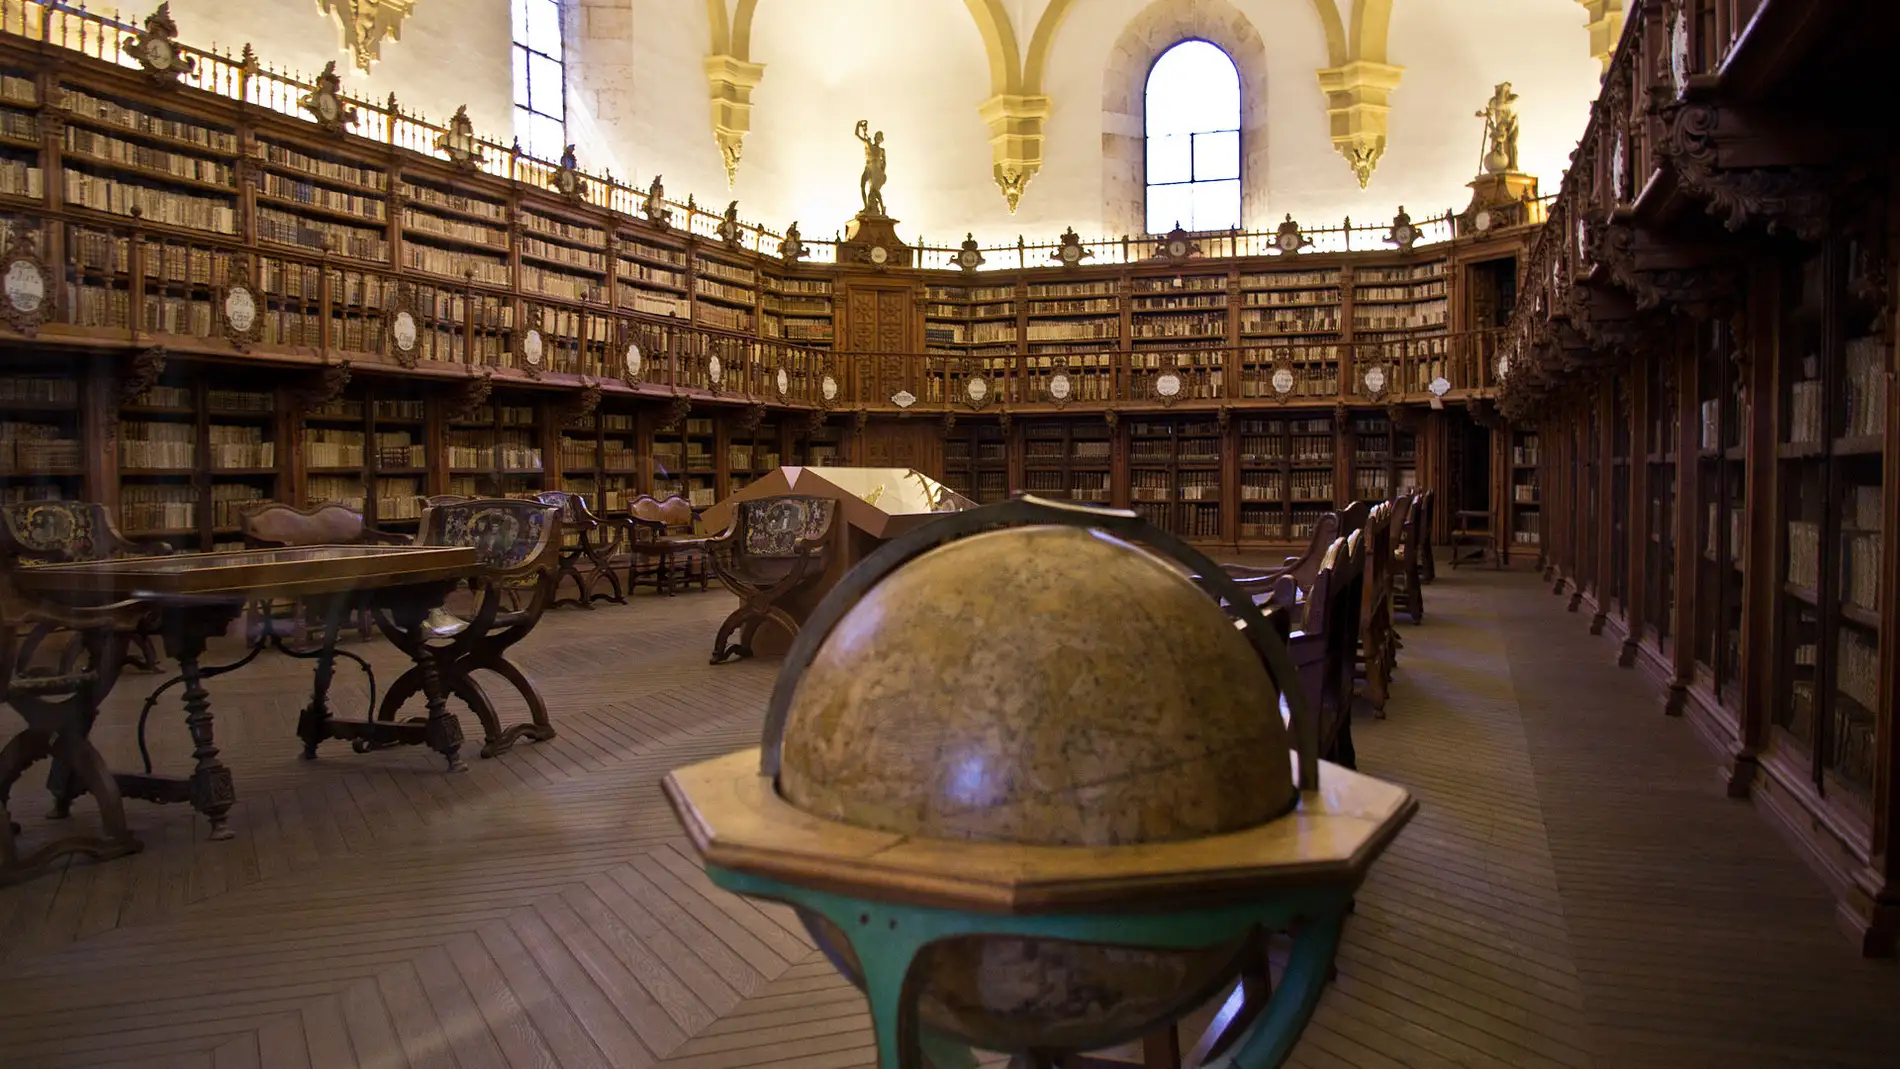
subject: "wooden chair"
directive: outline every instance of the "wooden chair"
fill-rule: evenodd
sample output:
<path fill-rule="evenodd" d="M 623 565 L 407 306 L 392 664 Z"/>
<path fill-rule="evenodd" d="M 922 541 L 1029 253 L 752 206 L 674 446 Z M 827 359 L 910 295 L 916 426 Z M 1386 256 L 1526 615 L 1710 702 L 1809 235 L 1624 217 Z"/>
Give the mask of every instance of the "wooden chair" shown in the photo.
<path fill-rule="evenodd" d="M 302 508 L 280 503 L 270 503 L 246 510 L 240 517 L 239 528 L 247 547 L 258 548 L 368 544 L 406 544 L 407 537 L 380 532 L 368 526 L 362 513 L 347 505 L 333 502 Z M 308 644 L 322 630 L 322 622 L 313 619 L 299 603 L 258 601 L 246 607 L 246 631 L 252 638 L 267 631 Z M 365 642 L 374 636 L 374 623 L 366 606 L 354 611 L 357 633 Z"/>
<path fill-rule="evenodd" d="M 73 607 L 24 599 L 0 579 L 0 695 L 25 724 L 0 750 L 0 882 L 30 873 L 74 853 L 99 861 L 140 851 L 142 845 L 126 824 L 122 795 L 114 775 L 88 738 L 100 705 L 117 681 L 129 640 L 156 627 L 156 614 L 137 600 L 92 607 Z M 65 818 L 78 794 L 90 792 L 98 805 L 103 836 L 87 832 L 51 840 L 27 854 L 20 845 L 21 826 L 12 820 L 7 806 L 13 786 L 35 762 L 51 758 L 53 769 L 48 785 L 54 796 L 53 819 Z M 0 545 L 8 571 L 35 551 L 19 542 L 11 528 L 0 529 Z M 66 639 L 63 649 L 49 649 L 41 640 L 56 633 Z"/>
<path fill-rule="evenodd" d="M 623 535 L 620 526 L 603 523 L 587 506 L 584 496 L 566 491 L 545 491 L 535 495 L 535 501 L 561 508 L 564 537 L 573 540 L 562 546 L 553 607 L 570 604 L 592 611 L 594 601 L 603 600 L 615 604 L 625 604 L 619 580 L 610 563 Z M 576 589 L 576 597 L 563 599 L 558 596 L 562 582 L 571 582 Z M 609 593 L 595 594 L 592 590 L 603 581 L 608 585 Z"/>
<path fill-rule="evenodd" d="M 1350 538 L 1339 538 L 1328 547 L 1310 585 L 1302 593 L 1298 606 L 1287 606 L 1299 626 L 1288 635 L 1289 650 L 1303 686 L 1318 715 L 1322 757 L 1348 768 L 1356 768 L 1356 756 L 1350 733 L 1350 682 L 1345 678 L 1358 638 L 1350 628 L 1353 615 L 1347 603 L 1353 591 L 1349 575 L 1353 546 Z"/>
<path fill-rule="evenodd" d="M 504 653 L 532 631 L 551 601 L 558 578 L 561 523 L 559 507 L 522 499 L 476 499 L 436 506 L 424 512 L 416 544 L 428 546 L 467 546 L 475 548 L 480 571 L 472 579 L 477 601 L 469 618 L 438 612 L 410 631 L 385 616 L 378 616 L 395 645 L 418 662 L 392 684 L 377 710 L 379 719 L 392 721 L 403 704 L 422 689 L 423 653 L 449 693 L 461 699 L 482 722 L 485 737 L 481 755 L 488 758 L 507 751 L 523 736 L 537 742 L 555 737 L 545 702 L 523 672 Z M 495 708 L 473 673 L 486 669 L 513 685 L 528 707 L 531 721 L 502 729 Z M 506 606 L 511 591 L 526 592 L 519 608 Z M 358 750 L 371 748 L 359 739 Z"/>
<path fill-rule="evenodd" d="M 1418 494 L 1414 506 L 1419 515 L 1416 524 L 1419 542 L 1418 556 L 1421 582 L 1428 585 L 1435 580 L 1435 491 L 1427 489 Z"/>
<path fill-rule="evenodd" d="M 720 664 L 730 656 L 750 657 L 757 630 L 769 619 L 796 635 L 798 622 L 777 604 L 822 576 L 829 561 L 830 536 L 836 501 L 826 498 L 798 495 L 784 495 L 740 502 L 728 530 L 705 543 L 707 557 L 722 583 L 741 600 L 741 604 L 722 624 L 715 637 L 710 664 Z M 735 629 L 740 632 L 738 643 L 727 644 Z"/>
<path fill-rule="evenodd" d="M 697 580 L 702 591 L 708 588 L 710 575 L 704 550 L 706 539 L 692 536 L 693 511 L 685 498 L 674 494 L 663 501 L 642 494 L 630 504 L 629 571 L 629 590 L 648 585 L 659 593 L 671 596 L 678 586 L 687 586 Z"/>
<path fill-rule="evenodd" d="M 1421 552 L 1428 515 L 1421 495 L 1408 498 L 1394 550 L 1392 593 L 1394 613 L 1405 612 L 1414 625 L 1421 624 L 1424 616 L 1423 579 Z"/>
<path fill-rule="evenodd" d="M 1389 691 L 1392 652 L 1390 648 L 1391 625 L 1390 570 L 1392 555 L 1391 541 L 1393 502 L 1382 502 L 1369 511 L 1364 529 L 1364 577 L 1360 600 L 1360 666 L 1366 683 L 1365 696 L 1374 708 L 1376 717 L 1382 718 Z"/>
<path fill-rule="evenodd" d="M 1340 537 L 1341 517 L 1336 511 L 1322 515 L 1316 524 L 1308 546 L 1301 554 L 1286 557 L 1281 565 L 1262 568 L 1235 564 L 1223 564 L 1221 568 L 1250 592 L 1257 586 L 1268 585 L 1283 575 L 1290 575 L 1301 591 L 1308 587 L 1321 566 L 1322 559 L 1334 541 Z"/>
<path fill-rule="evenodd" d="M 0 509 L 0 528 L 4 528 L 4 551 L 8 565 L 29 566 L 36 564 L 68 563 L 132 557 L 172 555 L 174 549 L 162 543 L 133 541 L 124 537 L 113 523 L 105 506 L 95 502 L 40 501 L 9 504 Z M 160 663 L 151 637 L 158 633 L 155 616 L 146 627 L 138 628 L 129 638 L 135 653 L 126 662 L 144 671 L 157 671 Z M 37 624 L 22 641 L 19 657 L 24 661 L 32 661 L 37 645 L 58 628 Z"/>

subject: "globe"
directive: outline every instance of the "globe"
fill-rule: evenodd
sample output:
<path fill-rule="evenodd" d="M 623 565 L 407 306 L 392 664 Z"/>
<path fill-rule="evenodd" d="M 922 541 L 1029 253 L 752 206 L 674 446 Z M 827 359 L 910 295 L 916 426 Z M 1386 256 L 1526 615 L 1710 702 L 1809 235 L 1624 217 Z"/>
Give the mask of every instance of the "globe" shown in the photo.
<path fill-rule="evenodd" d="M 1296 798 L 1275 684 L 1255 651 L 1211 597 L 1162 556 L 1098 531 L 1068 526 L 1021 526 L 977 534 L 933 548 L 884 577 L 837 621 L 794 686 L 782 738 L 779 791 L 792 806 L 831 820 L 920 838 L 1102 848 L 1193 839 L 1253 827 L 1288 813 Z M 999 1051 L 1099 1049 L 1139 1037 L 1210 998 L 1233 975 L 1242 943 L 1181 952 L 986 935 L 936 943 L 921 956 L 920 1022 L 970 1046 Z M 843 973 L 862 986 L 862 972 L 848 939 L 822 917 L 806 912 L 805 925 Z"/>

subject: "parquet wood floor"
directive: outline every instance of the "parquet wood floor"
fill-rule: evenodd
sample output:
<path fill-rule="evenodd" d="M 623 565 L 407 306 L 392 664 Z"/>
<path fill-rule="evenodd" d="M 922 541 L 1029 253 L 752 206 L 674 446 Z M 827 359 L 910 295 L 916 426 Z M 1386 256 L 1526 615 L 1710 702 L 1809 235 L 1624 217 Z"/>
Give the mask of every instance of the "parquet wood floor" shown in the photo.
<path fill-rule="evenodd" d="M 187 808 L 128 804 L 145 853 L 106 864 L 82 863 L 0 891 L 0 1068 L 119 1066 L 146 1069 L 523 1069 L 666 1066 L 670 1069 L 850 1069 L 873 1061 L 864 1001 L 837 978 L 787 912 L 719 893 L 701 875 L 656 786 L 672 766 L 754 744 L 775 664 L 705 665 L 706 644 L 731 600 L 714 592 L 552 615 L 518 651 L 552 707 L 561 737 L 449 775 L 420 748 L 358 755 L 332 742 L 317 762 L 299 762 L 292 733 L 309 666 L 273 656 L 212 684 L 219 743 L 238 778 L 237 839 L 214 844 Z M 1441 571 L 1423 628 L 1409 627 L 1388 719 L 1354 726 L 1363 768 L 1411 786 L 1424 808 L 1364 888 L 1330 989 L 1294 1064 L 1367 1067 L 1900 1066 L 1900 969 L 1859 961 L 1833 929 L 1827 893 L 1746 805 L 1724 800 L 1687 725 L 1665 720 L 1642 682 L 1526 576 Z M 155 678 L 132 675 L 115 695 L 98 733 L 114 765 L 132 765 L 137 704 Z M 186 769 L 189 750 L 175 696 L 153 716 L 159 767 Z M 14 808 L 30 831 L 43 822 L 37 777 L 15 792 Z M 340 710 L 360 709 L 368 696 L 360 674 L 344 667 L 335 692 Z M 385 684 L 403 667 L 385 646 L 358 643 Z"/>

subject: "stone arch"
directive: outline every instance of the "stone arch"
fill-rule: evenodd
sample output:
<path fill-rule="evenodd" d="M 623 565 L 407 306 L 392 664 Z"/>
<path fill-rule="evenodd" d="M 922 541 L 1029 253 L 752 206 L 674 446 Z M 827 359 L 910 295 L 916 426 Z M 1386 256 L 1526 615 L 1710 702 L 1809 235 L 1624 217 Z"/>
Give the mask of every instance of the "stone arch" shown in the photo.
<path fill-rule="evenodd" d="M 1156 0 L 1130 20 L 1112 48 L 1103 77 L 1103 220 L 1110 234 L 1145 234 L 1145 89 L 1150 68 L 1162 53 L 1183 39 L 1203 39 L 1221 48 L 1233 61 L 1241 79 L 1242 227 L 1257 230 L 1266 222 L 1268 179 L 1267 80 L 1268 60 L 1263 38 L 1247 17 L 1226 0 Z"/>

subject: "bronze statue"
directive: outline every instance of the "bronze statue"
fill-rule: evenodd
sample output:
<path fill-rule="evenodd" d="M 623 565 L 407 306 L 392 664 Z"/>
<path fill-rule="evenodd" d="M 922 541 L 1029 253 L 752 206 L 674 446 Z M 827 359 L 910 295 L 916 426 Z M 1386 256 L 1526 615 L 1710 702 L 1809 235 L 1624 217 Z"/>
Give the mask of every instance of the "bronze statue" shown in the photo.
<path fill-rule="evenodd" d="M 877 131 L 874 136 L 867 136 L 868 120 L 858 120 L 855 129 L 855 135 L 865 146 L 865 165 L 860 181 L 862 204 L 862 214 L 869 216 L 885 216 L 885 205 L 881 192 L 886 178 L 886 151 L 883 145 L 883 131 Z"/>
<path fill-rule="evenodd" d="M 1518 143 L 1519 123 L 1513 104 L 1517 98 L 1509 81 L 1497 85 L 1485 108 L 1475 115 L 1485 120 L 1486 150 L 1482 158 L 1481 166 L 1483 173 L 1517 172 L 1519 165 Z"/>

